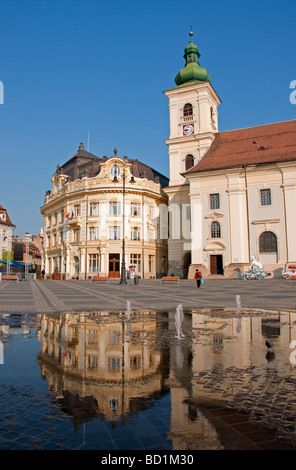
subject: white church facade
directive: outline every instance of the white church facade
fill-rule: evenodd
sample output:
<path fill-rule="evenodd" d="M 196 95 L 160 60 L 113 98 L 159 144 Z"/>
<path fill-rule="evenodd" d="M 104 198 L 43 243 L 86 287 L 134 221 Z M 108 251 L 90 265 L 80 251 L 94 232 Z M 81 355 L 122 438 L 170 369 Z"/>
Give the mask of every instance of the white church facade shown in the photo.
<path fill-rule="evenodd" d="M 224 132 L 218 132 L 218 107 L 221 102 L 211 83 L 211 79 L 206 70 L 199 65 L 199 51 L 191 38 L 184 55 L 186 65 L 175 78 L 176 86 L 164 92 L 169 101 L 170 135 L 166 142 L 168 146 L 170 175 L 169 185 L 164 189 L 169 196 L 170 234 L 168 244 L 169 274 L 192 278 L 196 268 L 200 268 L 204 276 L 233 277 L 235 273 L 249 270 L 251 256 L 255 256 L 271 276 L 280 276 L 283 270 L 296 262 L 296 244 L 295 240 L 296 220 L 296 121 L 289 121 Z"/>

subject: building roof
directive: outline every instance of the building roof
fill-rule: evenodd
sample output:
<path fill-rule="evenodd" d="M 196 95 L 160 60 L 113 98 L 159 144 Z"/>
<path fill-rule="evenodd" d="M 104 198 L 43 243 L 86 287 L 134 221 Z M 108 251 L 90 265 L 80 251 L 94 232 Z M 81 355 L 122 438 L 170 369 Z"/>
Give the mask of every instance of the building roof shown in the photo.
<path fill-rule="evenodd" d="M 199 61 L 200 55 L 198 47 L 194 43 L 192 39 L 193 33 L 191 30 L 189 34 L 191 38 L 189 44 L 185 48 L 184 53 L 185 63 L 185 67 L 181 69 L 175 78 L 175 82 L 177 86 L 183 86 L 189 84 L 195 83 L 210 82 L 211 78 L 206 69 L 201 67 L 200 66 Z"/>
<path fill-rule="evenodd" d="M 256 165 L 291 161 L 296 160 L 296 120 L 293 120 L 248 128 L 216 133 L 213 143 L 210 148 L 198 163 L 183 174 L 185 176 L 200 172 L 216 170 L 248 165 Z"/>
<path fill-rule="evenodd" d="M 8 226 L 15 227 L 15 226 L 11 221 L 6 209 L 1 205 L 0 206 L 0 224 L 3 225 Z"/>
<path fill-rule="evenodd" d="M 91 153 L 85 150 L 83 143 L 80 143 L 78 151 L 68 160 L 60 167 L 58 164 L 57 168 L 57 172 L 64 174 L 70 177 L 73 181 L 77 179 L 81 179 L 85 175 L 92 177 L 96 175 L 99 171 L 100 163 L 104 160 L 98 157 Z"/>
<path fill-rule="evenodd" d="M 57 172 L 67 175 L 73 180 L 80 179 L 84 176 L 93 177 L 99 173 L 101 164 L 107 161 L 107 157 L 100 158 L 91 153 L 87 152 L 84 148 L 83 142 L 81 143 L 77 152 L 61 167 L 58 164 Z M 135 177 L 142 178 L 146 178 L 155 182 L 159 182 L 163 188 L 168 185 L 169 179 L 149 166 L 141 162 L 137 159 L 132 159 L 125 157 L 124 161 L 131 164 L 131 172 Z M 123 159 L 117 155 L 117 150 L 114 151 L 116 158 Z"/>

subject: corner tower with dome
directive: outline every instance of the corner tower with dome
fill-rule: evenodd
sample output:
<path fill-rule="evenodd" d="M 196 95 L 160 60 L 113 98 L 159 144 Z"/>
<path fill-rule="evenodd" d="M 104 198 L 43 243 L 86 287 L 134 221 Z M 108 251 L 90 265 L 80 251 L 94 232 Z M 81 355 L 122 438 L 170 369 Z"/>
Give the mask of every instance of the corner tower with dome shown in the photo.
<path fill-rule="evenodd" d="M 169 267 L 169 274 L 173 273 L 182 277 L 186 275 L 191 262 L 191 240 L 190 231 L 192 214 L 190 209 L 189 182 L 182 174 L 196 165 L 211 145 L 218 130 L 218 107 L 221 102 L 211 83 L 211 78 L 206 69 L 199 65 L 200 53 L 198 48 L 193 41 L 193 34 L 191 30 L 189 43 L 185 48 L 184 53 L 185 65 L 174 78 L 176 86 L 164 92 L 169 100 L 170 135 L 166 142 L 168 146 L 170 180 L 166 192 L 169 197 L 170 216 L 171 225 L 168 249 Z"/>

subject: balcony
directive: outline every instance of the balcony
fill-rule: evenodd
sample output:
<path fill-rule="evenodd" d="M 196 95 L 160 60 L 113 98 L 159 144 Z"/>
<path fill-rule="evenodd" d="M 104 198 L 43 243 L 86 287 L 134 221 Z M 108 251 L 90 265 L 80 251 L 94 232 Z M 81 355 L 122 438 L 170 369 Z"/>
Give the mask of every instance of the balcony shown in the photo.
<path fill-rule="evenodd" d="M 193 121 L 195 121 L 195 117 L 194 115 L 190 115 L 188 116 L 182 116 L 181 119 L 181 123 L 195 122 Z"/>

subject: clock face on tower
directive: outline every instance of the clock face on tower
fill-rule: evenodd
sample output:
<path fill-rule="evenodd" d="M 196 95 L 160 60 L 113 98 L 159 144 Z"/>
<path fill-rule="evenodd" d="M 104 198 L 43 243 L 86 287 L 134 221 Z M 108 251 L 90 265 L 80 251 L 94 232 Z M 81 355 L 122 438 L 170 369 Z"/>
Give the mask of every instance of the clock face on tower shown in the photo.
<path fill-rule="evenodd" d="M 194 132 L 194 125 L 192 124 L 188 124 L 184 126 L 183 127 L 183 135 L 192 135 Z"/>

